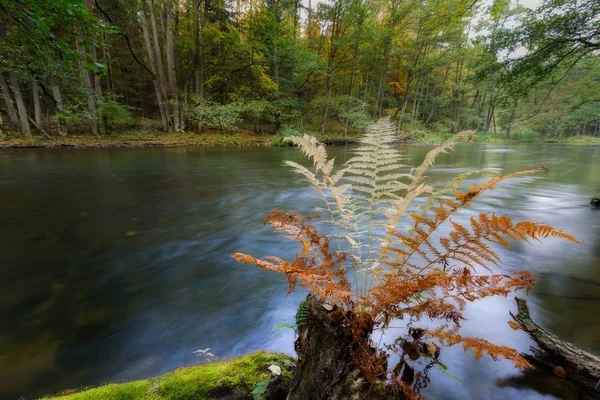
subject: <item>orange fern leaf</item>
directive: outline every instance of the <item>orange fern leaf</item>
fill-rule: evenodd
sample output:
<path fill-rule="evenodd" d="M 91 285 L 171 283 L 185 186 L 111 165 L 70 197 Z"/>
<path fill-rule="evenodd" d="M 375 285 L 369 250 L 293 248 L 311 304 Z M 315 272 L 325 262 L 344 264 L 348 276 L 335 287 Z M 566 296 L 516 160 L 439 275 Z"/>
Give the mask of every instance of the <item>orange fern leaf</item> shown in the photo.
<path fill-rule="evenodd" d="M 505 346 L 495 345 L 481 338 L 473 338 L 463 337 L 457 334 L 446 332 L 440 329 L 432 331 L 426 331 L 427 336 L 438 339 L 443 345 L 452 346 L 458 344 L 462 345 L 465 351 L 473 350 L 475 358 L 480 359 L 486 352 L 494 361 L 503 358 L 512 361 L 515 367 L 521 369 L 526 369 L 531 367 L 528 361 L 524 358 L 514 349 Z"/>

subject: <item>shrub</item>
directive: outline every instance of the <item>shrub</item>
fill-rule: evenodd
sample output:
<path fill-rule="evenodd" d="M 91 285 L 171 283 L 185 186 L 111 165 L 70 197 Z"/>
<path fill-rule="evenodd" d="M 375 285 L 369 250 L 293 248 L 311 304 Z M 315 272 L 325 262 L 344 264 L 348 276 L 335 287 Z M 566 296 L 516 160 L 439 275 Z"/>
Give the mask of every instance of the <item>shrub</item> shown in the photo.
<path fill-rule="evenodd" d="M 223 105 L 219 103 L 209 100 L 200 100 L 191 106 L 191 110 L 187 112 L 187 116 L 194 122 L 201 125 L 202 127 L 217 128 L 222 131 L 225 130 L 236 130 L 237 126 L 241 119 L 241 114 L 244 110 L 240 103 L 232 103 Z"/>

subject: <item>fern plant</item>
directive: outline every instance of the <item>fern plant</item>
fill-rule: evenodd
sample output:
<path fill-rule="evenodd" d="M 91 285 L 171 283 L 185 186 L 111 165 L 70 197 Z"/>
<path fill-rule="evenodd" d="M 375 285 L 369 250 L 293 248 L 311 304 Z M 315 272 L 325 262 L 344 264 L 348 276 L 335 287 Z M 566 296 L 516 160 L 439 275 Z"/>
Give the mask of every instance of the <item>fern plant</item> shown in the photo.
<path fill-rule="evenodd" d="M 323 235 L 316 230 L 317 217 L 305 217 L 276 210 L 266 216 L 265 222 L 303 245 L 293 261 L 273 257 L 262 260 L 238 252 L 233 256 L 238 260 L 287 275 L 290 293 L 298 283 L 323 301 L 337 306 L 342 312 L 367 313 L 377 329 L 387 329 L 393 320 L 406 319 L 411 328 L 387 350 L 400 352 L 400 362 L 386 374 L 388 378 L 400 386 L 409 397 L 415 397 L 427 382 L 426 371 L 415 374 L 413 365 L 421 356 L 429 360 L 425 370 L 434 365 L 444 366 L 438 359 L 440 346 L 462 344 L 465 350 L 473 349 L 476 359 L 485 353 L 494 358 L 508 358 L 520 369 L 529 365 L 515 350 L 487 342 L 483 339 L 462 337 L 459 332 L 463 311 L 467 303 L 492 296 L 505 296 L 517 290 L 529 290 L 536 281 L 531 272 L 521 271 L 508 275 L 495 273 L 491 270 L 501 262 L 493 246 L 509 248 L 511 241 L 530 241 L 553 237 L 579 242 L 573 236 L 545 224 L 526 221 L 514 223 L 509 217 L 486 213 L 471 218 L 469 227 L 452 221 L 451 217 L 483 193 L 494 188 L 506 179 L 547 171 L 546 166 L 494 178 L 481 185 L 473 185 L 465 192 L 457 191 L 462 182 L 474 174 L 490 175 L 488 171 L 472 171 L 459 175 L 438 191 L 427 183 L 426 174 L 438 155 L 452 148 L 457 141 L 469 138 L 474 132 L 462 132 L 428 153 L 420 166 L 412 168 L 405 164 L 407 158 L 394 147 L 395 129 L 389 119 L 382 119 L 368 129 L 351 159 L 339 169 L 334 168 L 335 158 L 328 158 L 325 146 L 312 137 L 307 136 L 290 138 L 313 163 L 313 170 L 294 162 L 286 162 L 295 172 L 305 177 L 323 200 L 325 216 L 320 222 L 332 224 L 333 235 Z M 356 363 L 370 381 L 385 375 L 385 358 L 368 350 L 354 354 Z M 438 329 L 416 329 L 412 325 L 425 317 L 444 322 Z M 446 236 L 435 238 L 441 224 L 450 224 L 452 228 Z M 454 200 L 446 198 L 453 192 Z"/>

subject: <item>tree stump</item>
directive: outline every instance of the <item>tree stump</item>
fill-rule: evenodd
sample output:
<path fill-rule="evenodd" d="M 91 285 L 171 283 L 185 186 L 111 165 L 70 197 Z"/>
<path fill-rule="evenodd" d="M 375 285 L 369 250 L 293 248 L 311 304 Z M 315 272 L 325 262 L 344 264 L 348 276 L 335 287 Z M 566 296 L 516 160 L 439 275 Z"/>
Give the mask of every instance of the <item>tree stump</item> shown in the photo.
<path fill-rule="evenodd" d="M 357 342 L 363 342 L 368 347 L 369 339 L 373 324 L 364 334 L 363 340 L 357 341 L 348 323 L 349 315 L 344 315 L 339 309 L 325 306 L 314 297 L 309 295 L 307 299 L 308 315 L 305 322 L 299 327 L 299 336 L 295 343 L 298 360 L 296 371 L 291 383 L 288 400 L 353 400 L 404 399 L 401 390 L 397 387 L 382 381 L 370 383 L 358 367 L 354 364 L 351 353 L 357 350 Z M 368 351 L 376 352 L 371 347 Z"/>

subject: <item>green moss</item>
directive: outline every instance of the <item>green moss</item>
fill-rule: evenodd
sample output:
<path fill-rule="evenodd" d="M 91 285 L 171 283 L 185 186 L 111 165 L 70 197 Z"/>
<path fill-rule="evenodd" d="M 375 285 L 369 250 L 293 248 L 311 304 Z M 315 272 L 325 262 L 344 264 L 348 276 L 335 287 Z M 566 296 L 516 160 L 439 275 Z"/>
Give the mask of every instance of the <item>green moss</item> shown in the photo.
<path fill-rule="evenodd" d="M 282 379 L 287 382 L 291 379 L 292 373 L 290 367 L 294 361 L 288 355 L 263 352 L 259 352 L 235 359 L 196 366 L 181 368 L 155 378 L 119 384 L 110 384 L 100 387 L 79 392 L 67 393 L 54 397 L 45 397 L 45 399 L 84 400 L 136 400 L 141 399 L 160 400 L 209 399 L 212 391 L 221 389 L 233 393 L 243 393 L 248 396 L 259 382 L 270 380 L 274 375 L 267 369 L 271 364 L 279 365 L 282 370 Z"/>

